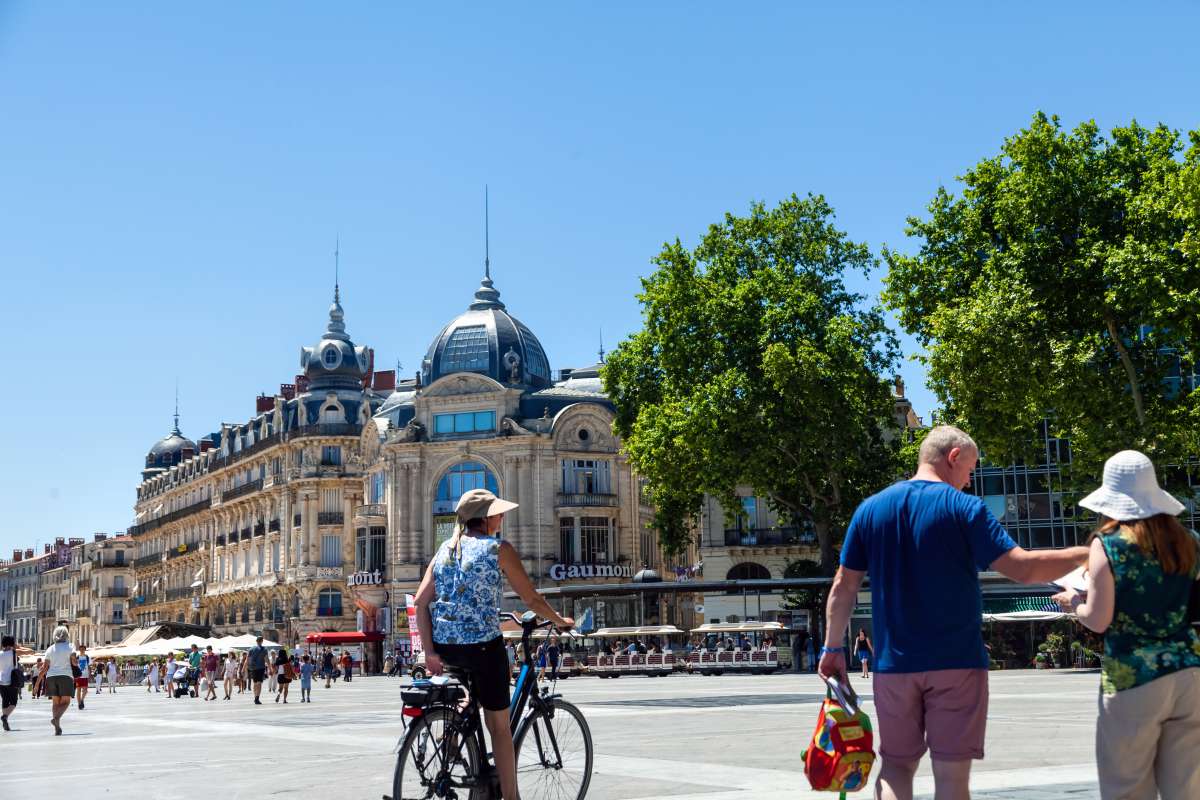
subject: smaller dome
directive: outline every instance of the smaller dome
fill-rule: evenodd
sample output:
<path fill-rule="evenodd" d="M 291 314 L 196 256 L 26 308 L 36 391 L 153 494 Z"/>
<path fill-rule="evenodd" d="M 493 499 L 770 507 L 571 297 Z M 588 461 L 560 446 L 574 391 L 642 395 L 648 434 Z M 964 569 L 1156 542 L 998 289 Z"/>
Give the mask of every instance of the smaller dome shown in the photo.
<path fill-rule="evenodd" d="M 321 339 L 315 347 L 305 347 L 301 349 L 300 365 L 309 382 L 309 391 L 342 389 L 361 390 L 364 377 L 368 374 L 370 358 L 367 347 L 355 346 L 346 331 L 339 289 L 335 287 L 334 302 L 330 305 L 328 326 Z"/>
<path fill-rule="evenodd" d="M 662 578 L 656 571 L 647 567 L 644 567 L 633 576 L 632 581 L 638 583 L 661 582 Z"/>
<path fill-rule="evenodd" d="M 160 457 L 168 455 L 173 455 L 187 449 L 196 450 L 196 444 L 182 435 L 178 429 L 174 429 L 170 434 L 159 441 L 152 447 L 148 455 L 154 457 Z"/>

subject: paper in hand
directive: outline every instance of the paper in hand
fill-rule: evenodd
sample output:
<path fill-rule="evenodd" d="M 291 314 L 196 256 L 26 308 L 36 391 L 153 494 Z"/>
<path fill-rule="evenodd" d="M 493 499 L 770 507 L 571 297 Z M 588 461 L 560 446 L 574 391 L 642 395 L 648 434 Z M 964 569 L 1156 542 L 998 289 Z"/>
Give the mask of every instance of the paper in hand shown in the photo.
<path fill-rule="evenodd" d="M 1080 566 L 1069 573 L 1050 582 L 1064 589 L 1071 589 L 1082 593 L 1086 593 L 1088 588 L 1087 583 L 1087 574 L 1086 567 Z"/>

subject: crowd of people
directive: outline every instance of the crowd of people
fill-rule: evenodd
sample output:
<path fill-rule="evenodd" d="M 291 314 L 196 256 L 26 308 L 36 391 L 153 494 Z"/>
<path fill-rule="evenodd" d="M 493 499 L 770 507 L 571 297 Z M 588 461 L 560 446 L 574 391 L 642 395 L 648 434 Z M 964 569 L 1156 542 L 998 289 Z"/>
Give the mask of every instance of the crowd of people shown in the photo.
<path fill-rule="evenodd" d="M 53 644 L 26 670 L 18 660 L 14 638 L 6 635 L 0 641 L 0 702 L 3 730 L 11 730 L 9 719 L 27 687 L 31 700 L 49 698 L 52 706 L 51 721 L 55 735 L 62 735 L 62 718 L 72 702 L 83 712 L 89 691 L 116 693 L 117 686 L 144 688 L 147 693 L 159 693 L 170 699 L 232 700 L 235 695 L 245 694 L 261 706 L 263 686 L 276 703 L 288 703 L 293 683 L 299 681 L 300 703 L 312 703 L 311 691 L 314 679 L 324 679 L 328 689 L 338 680 L 351 681 L 354 663 L 348 652 L 337 655 L 328 647 L 316 654 L 288 653 L 287 648 L 265 648 L 262 636 L 249 650 L 231 650 L 222 654 L 209 645 L 203 651 L 194 643 L 189 651 L 154 658 L 137 665 L 115 658 L 91 659 L 85 645 L 72 645 L 67 627 L 60 624 L 53 633 Z"/>

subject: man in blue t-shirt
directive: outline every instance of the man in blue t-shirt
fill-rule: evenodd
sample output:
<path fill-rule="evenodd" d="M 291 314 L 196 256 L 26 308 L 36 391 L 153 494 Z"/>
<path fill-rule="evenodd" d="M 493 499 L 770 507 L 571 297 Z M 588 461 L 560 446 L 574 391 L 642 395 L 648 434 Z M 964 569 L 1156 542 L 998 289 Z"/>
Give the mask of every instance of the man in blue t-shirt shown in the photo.
<path fill-rule="evenodd" d="M 878 797 L 911 799 L 913 775 L 926 748 L 931 752 L 937 796 L 968 797 L 971 759 L 983 759 L 987 706 L 987 655 L 982 636 L 982 602 L 978 571 L 993 569 L 1020 583 L 1043 583 L 1062 576 L 1087 560 L 1086 546 L 1053 551 L 1029 551 L 1019 548 L 979 498 L 962 493 L 978 460 L 978 448 L 968 434 L 950 425 L 932 428 L 922 443 L 916 475 L 867 499 L 856 510 L 846 534 L 839 569 L 828 600 L 826 638 L 819 665 L 821 675 L 847 680 L 845 634 L 862 580 L 869 574 L 876 664 L 873 689 L 883 759 Z"/>

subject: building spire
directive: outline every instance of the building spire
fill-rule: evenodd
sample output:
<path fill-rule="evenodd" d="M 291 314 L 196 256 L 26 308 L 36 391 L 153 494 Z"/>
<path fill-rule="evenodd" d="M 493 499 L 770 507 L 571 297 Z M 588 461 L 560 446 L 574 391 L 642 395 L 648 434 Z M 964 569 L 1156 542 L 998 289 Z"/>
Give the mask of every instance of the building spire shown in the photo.
<path fill-rule="evenodd" d="M 488 187 L 485 183 L 485 274 L 478 289 L 475 293 L 475 301 L 468 307 L 473 310 L 483 310 L 492 308 L 504 310 L 505 306 L 499 299 L 500 292 L 495 288 L 490 275 L 490 231 Z"/>
<path fill-rule="evenodd" d="M 335 295 L 334 300 L 335 304 L 340 302 L 339 276 L 340 268 L 340 233 L 335 238 Z"/>
<path fill-rule="evenodd" d="M 601 364 L 605 363 L 605 359 L 606 353 L 604 345 L 603 334 L 602 328 L 601 327 L 600 335 L 599 360 Z"/>
<path fill-rule="evenodd" d="M 174 421 L 173 434 L 182 436 L 179 426 L 179 394 L 178 379 L 177 377 L 175 388 L 175 402 Z"/>

